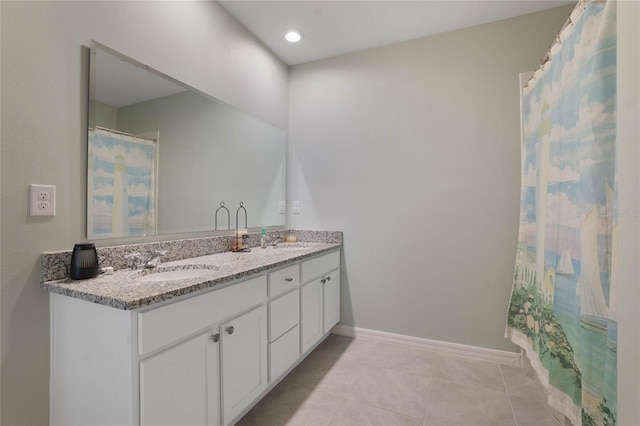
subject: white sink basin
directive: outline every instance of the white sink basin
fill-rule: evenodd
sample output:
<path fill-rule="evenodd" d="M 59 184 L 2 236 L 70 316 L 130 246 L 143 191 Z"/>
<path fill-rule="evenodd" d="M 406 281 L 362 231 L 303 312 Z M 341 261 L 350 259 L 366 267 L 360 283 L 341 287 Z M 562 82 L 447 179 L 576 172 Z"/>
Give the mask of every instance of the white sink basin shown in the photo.
<path fill-rule="evenodd" d="M 212 271 L 208 269 L 180 269 L 171 271 L 151 273 L 136 279 L 136 281 L 141 282 L 162 282 L 180 280 L 201 277 L 208 275 L 210 275 Z"/>
<path fill-rule="evenodd" d="M 306 250 L 312 247 L 314 247 L 308 243 L 302 243 L 298 242 L 292 243 L 288 243 L 284 242 L 286 243 L 281 243 L 277 244 L 275 248 L 278 249 L 282 249 L 288 251 L 299 251 Z"/>

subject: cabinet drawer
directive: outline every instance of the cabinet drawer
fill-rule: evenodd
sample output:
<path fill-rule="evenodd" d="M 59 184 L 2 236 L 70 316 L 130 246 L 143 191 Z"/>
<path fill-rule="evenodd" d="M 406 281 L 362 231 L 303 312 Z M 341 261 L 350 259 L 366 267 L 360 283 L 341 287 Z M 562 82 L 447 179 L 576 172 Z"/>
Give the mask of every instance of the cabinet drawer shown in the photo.
<path fill-rule="evenodd" d="M 288 330 L 290 329 L 299 323 L 300 313 L 299 289 L 295 290 L 269 302 L 269 317 L 270 321 L 269 336 L 269 341 L 271 342 L 277 339 Z"/>
<path fill-rule="evenodd" d="M 262 276 L 217 290 L 144 312 L 138 314 L 138 351 L 140 356 L 213 324 L 219 322 L 255 305 L 265 302 L 267 297 L 267 289 L 266 276 Z"/>
<path fill-rule="evenodd" d="M 269 273 L 269 297 L 272 298 L 277 296 L 299 285 L 300 280 L 299 277 L 299 264 L 296 264 L 279 270 L 274 272 Z"/>
<path fill-rule="evenodd" d="M 302 282 L 305 283 L 337 268 L 340 266 L 340 251 L 337 251 L 306 261 L 302 263 Z"/>
<path fill-rule="evenodd" d="M 272 382 L 278 378 L 299 359 L 300 353 L 300 339 L 299 326 L 296 326 L 274 342 L 269 344 L 270 358 L 270 381 Z"/>

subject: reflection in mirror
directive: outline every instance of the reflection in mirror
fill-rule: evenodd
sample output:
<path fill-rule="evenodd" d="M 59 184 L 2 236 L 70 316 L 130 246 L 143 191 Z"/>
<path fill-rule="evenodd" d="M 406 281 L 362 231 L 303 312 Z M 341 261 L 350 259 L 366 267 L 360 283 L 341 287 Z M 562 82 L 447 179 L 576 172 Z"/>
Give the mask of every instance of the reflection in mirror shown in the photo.
<path fill-rule="evenodd" d="M 286 135 L 285 131 L 202 93 L 97 43 L 92 43 L 91 54 L 89 123 L 87 221 L 89 239 L 210 231 L 217 225 L 218 230 L 235 229 L 235 211 L 242 200 L 248 212 L 248 227 L 262 227 L 283 226 L 285 216 L 279 212 L 279 205 L 284 202 L 285 180 Z M 231 211 L 231 216 L 215 214 L 221 202 Z"/>

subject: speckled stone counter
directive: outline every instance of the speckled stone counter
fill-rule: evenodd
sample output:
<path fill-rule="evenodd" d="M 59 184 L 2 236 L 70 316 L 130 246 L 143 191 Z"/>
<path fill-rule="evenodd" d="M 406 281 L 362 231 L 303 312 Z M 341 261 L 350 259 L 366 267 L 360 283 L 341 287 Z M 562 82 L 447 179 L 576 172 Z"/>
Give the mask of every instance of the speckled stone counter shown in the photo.
<path fill-rule="evenodd" d="M 61 266 L 50 260 L 57 255 L 59 259 L 67 258 L 66 252 L 43 254 L 43 278 L 41 287 L 47 291 L 85 300 L 119 309 L 128 310 L 136 309 L 207 288 L 226 285 L 237 279 L 247 277 L 267 270 L 281 267 L 340 248 L 342 244 L 342 234 L 338 232 L 324 235 L 310 234 L 308 240 L 322 240 L 326 242 L 302 241 L 295 243 L 284 243 L 275 248 L 267 248 L 253 247 L 251 251 L 236 253 L 228 251 L 164 262 L 157 268 L 149 270 L 118 269 L 113 275 L 101 275 L 93 279 L 76 281 L 68 279 L 45 280 L 46 276 L 56 275 L 47 269 L 50 263 L 54 270 L 59 270 Z M 169 281 L 156 281 L 148 282 L 139 279 L 147 275 L 185 269 L 200 269 L 205 271 L 201 276 Z M 172 244 L 183 247 L 186 240 L 162 242 L 164 247 L 171 248 Z"/>

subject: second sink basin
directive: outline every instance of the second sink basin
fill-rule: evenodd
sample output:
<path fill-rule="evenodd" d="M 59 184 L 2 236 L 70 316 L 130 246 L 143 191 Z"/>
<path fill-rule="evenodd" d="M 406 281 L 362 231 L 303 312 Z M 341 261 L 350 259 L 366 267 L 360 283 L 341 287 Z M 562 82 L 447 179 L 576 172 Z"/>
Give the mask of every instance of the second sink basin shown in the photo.
<path fill-rule="evenodd" d="M 283 249 L 289 251 L 299 251 L 306 250 L 312 247 L 311 243 L 301 242 L 296 242 L 292 243 L 282 242 L 284 243 L 280 243 L 275 246 L 276 249 Z"/>
<path fill-rule="evenodd" d="M 138 282 L 159 282 L 179 280 L 200 277 L 211 274 L 211 270 L 205 269 L 180 269 L 178 270 L 168 271 L 164 272 L 160 272 L 149 274 L 137 279 Z"/>
<path fill-rule="evenodd" d="M 218 267 L 211 265 L 180 265 L 182 266 L 162 267 L 155 269 L 145 269 L 134 272 L 130 277 L 131 280 L 138 282 L 164 282 L 189 279 L 194 278 L 203 277 L 212 273 L 218 270 Z"/>

